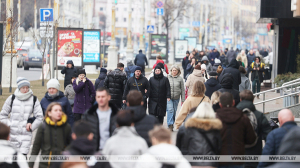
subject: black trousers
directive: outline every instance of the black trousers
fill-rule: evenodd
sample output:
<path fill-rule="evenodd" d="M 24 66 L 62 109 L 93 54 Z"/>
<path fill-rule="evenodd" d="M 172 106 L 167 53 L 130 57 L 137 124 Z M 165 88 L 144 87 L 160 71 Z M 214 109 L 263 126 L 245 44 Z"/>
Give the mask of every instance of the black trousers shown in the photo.
<path fill-rule="evenodd" d="M 81 118 L 82 114 L 77 113 L 73 113 L 74 118 L 74 122 L 75 122 L 79 120 L 81 120 Z"/>
<path fill-rule="evenodd" d="M 157 118 L 160 124 L 163 124 L 164 118 L 164 116 L 157 116 L 153 115 L 153 116 Z M 151 115 L 153 114 L 149 114 Z"/>

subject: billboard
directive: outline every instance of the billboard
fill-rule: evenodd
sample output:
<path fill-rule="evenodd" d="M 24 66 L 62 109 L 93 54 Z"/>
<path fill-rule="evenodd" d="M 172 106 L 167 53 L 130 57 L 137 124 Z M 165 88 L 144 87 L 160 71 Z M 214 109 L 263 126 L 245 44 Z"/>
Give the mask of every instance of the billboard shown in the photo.
<path fill-rule="evenodd" d="M 168 51 L 167 42 L 167 35 L 155 34 L 151 34 L 151 55 L 150 59 L 154 59 L 157 58 L 155 57 L 159 55 L 164 59 L 166 59 L 166 55 Z"/>
<path fill-rule="evenodd" d="M 74 64 L 74 66 L 80 67 L 84 66 L 82 64 L 82 53 L 83 41 L 82 43 L 83 35 L 83 30 L 79 28 L 58 28 L 57 35 L 57 65 L 60 66 L 66 66 L 66 64 L 68 60 L 72 60 Z"/>
<path fill-rule="evenodd" d="M 188 51 L 188 41 L 186 40 L 175 40 L 175 59 L 180 59 L 185 57 L 186 55 L 186 51 Z"/>
<path fill-rule="evenodd" d="M 83 62 L 86 63 L 95 63 L 100 65 L 100 49 L 101 45 L 100 40 L 101 40 L 100 36 L 101 34 L 100 30 L 84 30 L 83 37 Z"/>
<path fill-rule="evenodd" d="M 197 38 L 195 37 L 185 37 L 185 40 L 189 41 L 188 42 L 188 50 L 191 51 L 196 48 L 197 42 Z"/>

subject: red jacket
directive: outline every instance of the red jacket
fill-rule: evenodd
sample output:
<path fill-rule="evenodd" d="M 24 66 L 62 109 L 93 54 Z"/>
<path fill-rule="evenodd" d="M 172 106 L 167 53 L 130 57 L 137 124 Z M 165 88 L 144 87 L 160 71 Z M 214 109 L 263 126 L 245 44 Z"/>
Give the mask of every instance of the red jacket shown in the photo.
<path fill-rule="evenodd" d="M 160 63 L 164 64 L 164 67 L 166 68 L 164 68 L 167 74 L 169 74 L 168 68 L 166 64 L 165 64 L 163 60 L 157 60 L 157 61 L 153 66 L 153 70 L 155 68 L 158 63 Z"/>

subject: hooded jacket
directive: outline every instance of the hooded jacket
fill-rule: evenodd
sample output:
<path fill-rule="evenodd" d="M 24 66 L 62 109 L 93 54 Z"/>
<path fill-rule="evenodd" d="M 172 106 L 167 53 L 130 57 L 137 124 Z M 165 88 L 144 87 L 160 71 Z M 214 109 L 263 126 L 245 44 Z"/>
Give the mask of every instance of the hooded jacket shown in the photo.
<path fill-rule="evenodd" d="M 226 56 L 229 63 L 234 59 L 236 59 L 237 55 L 235 51 L 232 49 L 228 51 Z"/>
<path fill-rule="evenodd" d="M 100 72 L 99 76 L 96 80 L 95 82 L 94 89 L 96 90 L 101 87 L 104 87 L 104 82 L 107 75 L 105 72 Z"/>
<path fill-rule="evenodd" d="M 171 97 L 171 99 L 176 100 L 180 98 L 181 96 L 181 101 L 184 102 L 185 100 L 185 91 L 183 78 L 179 75 L 181 75 L 181 71 L 179 67 L 177 66 L 172 66 L 171 69 L 176 68 L 178 70 L 178 74 L 175 76 L 174 77 L 171 73 L 168 77 L 170 85 Z"/>
<path fill-rule="evenodd" d="M 53 98 L 49 96 L 48 92 L 47 91 L 45 95 L 42 99 L 40 103 L 43 111 L 44 116 L 45 114 L 45 112 L 49 104 L 53 102 L 57 102 L 61 104 L 63 112 L 67 115 L 67 121 L 72 127 L 74 120 L 72 110 L 72 108 L 67 98 L 65 97 L 63 92 L 59 91 L 59 95 L 57 97 Z"/>
<path fill-rule="evenodd" d="M 254 146 L 250 148 L 246 148 L 245 155 L 261 155 L 262 153 L 262 143 L 259 143 L 263 141 L 261 140 L 266 140 L 267 135 L 271 132 L 271 128 L 269 123 L 267 119 L 264 114 L 256 109 L 254 104 L 253 103 L 253 102 L 247 100 L 243 100 L 238 104 L 236 108 L 240 110 L 247 108 L 253 112 L 256 118 L 257 122 L 257 127 L 255 131 L 258 138 L 257 142 Z M 257 167 L 259 163 L 255 162 L 247 162 L 246 161 L 245 166 L 253 167 Z"/>
<path fill-rule="evenodd" d="M 108 90 L 109 88 L 109 92 L 111 95 L 111 102 L 117 105 L 118 109 L 122 107 L 122 98 L 124 89 L 126 85 L 127 80 L 126 73 L 120 70 L 121 69 L 116 69 L 113 71 L 109 72 L 104 82 L 104 88 L 105 86 Z"/>
<path fill-rule="evenodd" d="M 218 79 L 219 79 L 220 82 L 220 84 L 223 77 L 226 73 L 230 73 L 233 77 L 233 89 L 238 90 L 239 90 L 239 86 L 241 83 L 241 76 L 239 70 L 240 65 L 239 64 L 236 59 L 233 59 L 230 63 L 227 68 L 223 70 Z"/>
<path fill-rule="evenodd" d="M 215 151 L 220 152 L 221 148 L 221 138 L 220 131 L 222 128 L 222 122 L 218 119 L 208 119 L 192 118 L 188 118 L 185 123 L 184 126 L 180 127 L 179 131 L 178 132 L 176 141 L 176 145 L 181 151 L 183 155 L 218 155 L 219 153 L 215 153 Z M 218 167 L 218 163 L 210 162 L 191 162 L 192 167 L 193 166 L 205 166 Z M 205 134 L 213 145 L 214 149 L 212 149 L 207 141 L 203 136 L 202 134 Z"/>
<path fill-rule="evenodd" d="M 21 168 L 28 168 L 28 165 L 26 161 L 23 161 L 27 159 L 26 158 L 22 153 L 17 151 L 13 145 L 8 141 L 6 140 L 0 139 L 0 155 L 8 158 L 13 158 L 16 153 L 17 157 L 15 163 Z M 4 166 L 5 164 L 9 166 L 7 166 L 8 167 L 13 167 L 13 163 L 12 163 L 8 160 L 3 160 L 3 157 L 2 157 L 0 161 L 0 166 L 2 167 L 6 167 L 6 166 Z"/>
<path fill-rule="evenodd" d="M 221 89 L 217 90 L 220 91 L 222 93 L 227 92 L 231 93 L 233 95 L 235 102 L 235 106 L 237 106 L 240 101 L 239 91 L 235 89 L 233 89 L 233 80 L 234 80 L 232 75 L 230 74 L 225 74 L 222 79 L 220 85 L 221 83 Z"/>
<path fill-rule="evenodd" d="M 126 108 L 134 111 L 134 126 L 136 130 L 136 131 L 147 143 L 148 147 L 150 147 L 152 145 L 150 140 L 149 137 L 148 132 L 153 129 L 156 124 L 159 124 L 158 120 L 153 116 L 147 114 L 145 108 L 142 106 L 131 106 Z"/>
<path fill-rule="evenodd" d="M 148 148 L 147 144 L 145 140 L 139 136 L 134 127 L 127 126 L 123 126 L 118 128 L 114 131 L 113 136 L 109 139 L 107 141 L 102 152 L 103 152 L 104 155 L 129 155 L 127 156 L 134 155 L 140 155 L 144 154 L 147 150 Z M 135 166 L 136 162 L 128 162 L 124 163 L 120 162 L 110 162 L 112 168 L 132 168 Z M 109 156 L 108 159 L 109 161 Z"/>
<path fill-rule="evenodd" d="M 132 61 L 131 61 L 127 63 L 127 67 L 125 69 L 126 75 L 128 80 L 131 76 L 130 76 L 132 72 L 134 75 L 135 70 L 137 66 L 135 65 L 133 65 Z"/>
<path fill-rule="evenodd" d="M 135 168 L 162 168 L 163 165 L 168 165 L 177 168 L 191 168 L 191 166 L 187 160 L 183 157 L 179 157 L 182 156 L 182 155 L 179 149 L 175 146 L 170 144 L 162 143 L 157 145 L 156 145 L 149 148 L 147 152 L 143 155 L 141 157 L 142 160 L 146 160 L 150 162 L 148 162 L 138 161 L 135 166 Z M 157 160 L 155 157 L 158 156 L 170 156 L 171 161 L 163 160 L 165 159 Z M 178 156 L 179 159 L 175 160 L 171 158 Z"/>
<path fill-rule="evenodd" d="M 163 76 L 163 75 L 162 71 L 159 75 L 155 74 L 154 73 L 154 77 L 150 78 L 149 83 L 151 92 L 150 92 L 148 105 L 149 107 L 149 114 L 156 116 L 165 116 L 166 112 L 167 104 L 167 98 L 171 98 L 170 85 L 168 78 Z M 157 68 L 158 67 L 154 68 L 157 69 Z"/>
<path fill-rule="evenodd" d="M 81 81 L 78 82 L 79 78 L 77 78 L 73 83 L 73 88 L 76 94 L 75 95 L 74 105 L 73 112 L 75 113 L 82 114 L 88 109 L 91 107 L 95 100 L 95 93 L 96 95 L 93 84 L 87 77 L 85 82 Z"/>
<path fill-rule="evenodd" d="M 61 74 L 65 74 L 64 87 L 65 89 L 67 85 L 71 83 L 72 76 L 73 77 L 78 75 L 77 72 L 77 68 L 74 67 L 74 64 L 72 60 L 68 60 L 67 63 L 68 64 L 72 64 L 72 67 L 70 68 L 65 67 L 61 70 Z"/>
<path fill-rule="evenodd" d="M 139 53 L 140 54 L 136 55 L 134 62 L 134 64 L 143 68 L 145 67 L 145 62 L 147 66 L 148 64 L 148 63 L 146 55 L 141 52 L 143 51 L 139 51 Z"/>
<path fill-rule="evenodd" d="M 165 64 L 163 60 L 157 60 L 155 64 L 153 65 L 153 69 L 155 69 L 155 67 L 156 67 L 158 63 L 162 63 L 164 66 L 164 68 L 167 74 L 169 74 L 168 68 L 166 64 Z"/>
<path fill-rule="evenodd" d="M 188 73 L 186 69 L 188 64 L 189 64 L 189 58 L 188 60 L 189 56 L 187 56 L 183 58 L 182 62 L 182 66 L 184 73 L 184 77 L 183 75 L 184 79 Z"/>
<path fill-rule="evenodd" d="M 239 86 L 239 92 L 242 92 L 244 90 L 251 90 L 251 85 L 249 80 L 248 77 L 244 76 L 246 75 L 241 73 L 241 84 Z"/>
<path fill-rule="evenodd" d="M 211 100 L 211 96 L 214 92 L 219 90 L 220 88 L 221 90 L 221 86 L 218 81 L 218 80 L 214 78 L 209 78 L 211 79 L 208 79 L 205 83 L 206 90 L 205 95 L 209 97 Z"/>
<path fill-rule="evenodd" d="M 208 59 L 207 56 L 204 56 L 201 61 L 203 64 L 204 61 L 208 62 L 204 65 L 206 65 L 206 70 L 208 74 L 210 72 L 214 70 L 213 69 L 212 65 Z"/>
<path fill-rule="evenodd" d="M 213 70 L 215 73 L 220 65 L 222 66 L 222 64 L 220 63 L 215 63 L 213 66 Z"/>
<path fill-rule="evenodd" d="M 149 97 L 150 89 L 150 87 L 148 79 L 141 74 L 139 78 L 137 78 L 134 76 L 132 77 L 128 80 L 124 90 L 123 99 L 124 100 L 126 100 L 126 97 L 130 90 L 139 90 L 142 94 L 144 98 L 144 99 Z M 147 93 L 145 93 L 145 88 L 147 91 Z M 136 84 L 137 81 L 138 87 Z"/>
<path fill-rule="evenodd" d="M 223 127 L 221 131 L 222 142 L 222 146 L 220 155 L 244 155 L 245 153 L 245 145 L 249 145 L 254 143 L 256 140 L 256 136 L 252 126 L 249 119 L 248 118 L 242 111 L 236 108 L 232 107 L 226 107 L 217 110 L 216 113 L 217 118 L 219 118 L 222 122 Z M 232 162 L 230 163 L 226 163 L 226 165 L 241 165 L 245 163 L 240 162 L 236 163 Z"/>
<path fill-rule="evenodd" d="M 261 62 L 257 65 L 256 64 L 254 61 L 253 64 L 252 62 L 249 68 L 249 71 L 252 72 L 251 75 L 251 81 L 254 81 L 258 74 L 258 78 L 261 83 L 263 82 L 263 76 L 264 68 L 265 64 Z M 260 69 L 258 70 L 256 69 L 255 71 L 254 69 L 256 66 Z M 260 60 L 260 57 L 256 57 L 259 58 Z"/>
<path fill-rule="evenodd" d="M 205 79 L 202 75 L 201 70 L 195 69 L 191 75 L 190 74 L 186 82 L 185 86 L 188 87 L 188 96 L 192 95 L 192 92 L 194 83 L 198 82 L 196 81 L 200 81 L 204 83 L 205 83 Z"/>
<path fill-rule="evenodd" d="M 38 155 L 40 150 L 41 150 L 41 155 L 60 155 L 61 153 L 65 148 L 65 147 L 69 145 L 71 141 L 71 127 L 67 122 L 67 117 L 64 113 L 61 120 L 55 123 L 48 117 L 45 119 L 44 123 L 40 125 L 37 131 L 34 143 L 32 149 L 31 155 Z M 49 162 L 40 162 L 39 164 L 39 168 L 45 168 L 49 166 Z M 34 163 L 35 162 L 30 162 L 28 167 L 33 167 Z M 52 163 L 50 161 L 50 167 Z"/>
<path fill-rule="evenodd" d="M 222 66 L 222 67 L 226 67 L 228 63 L 227 58 L 225 55 L 221 55 L 219 58 L 221 62 Z"/>

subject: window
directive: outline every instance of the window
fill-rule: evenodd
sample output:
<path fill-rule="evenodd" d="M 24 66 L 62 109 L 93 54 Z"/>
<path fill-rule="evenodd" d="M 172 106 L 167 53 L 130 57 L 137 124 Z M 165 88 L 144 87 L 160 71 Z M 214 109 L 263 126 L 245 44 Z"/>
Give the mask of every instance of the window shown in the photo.
<path fill-rule="evenodd" d="M 103 11 L 103 7 L 100 7 L 100 11 Z"/>
<path fill-rule="evenodd" d="M 128 19 L 124 18 L 124 22 L 126 22 L 126 20 Z"/>

